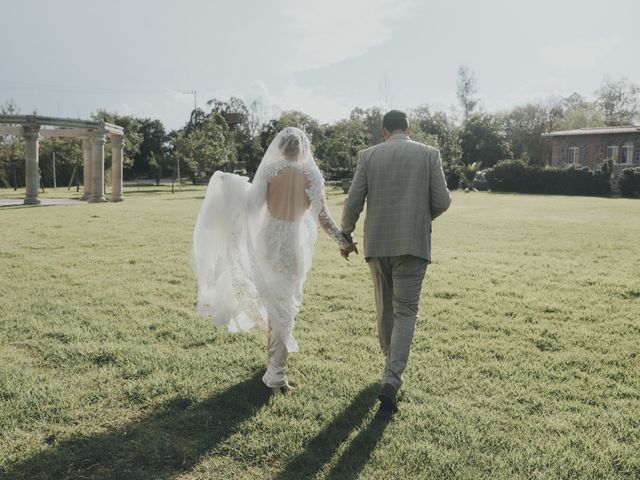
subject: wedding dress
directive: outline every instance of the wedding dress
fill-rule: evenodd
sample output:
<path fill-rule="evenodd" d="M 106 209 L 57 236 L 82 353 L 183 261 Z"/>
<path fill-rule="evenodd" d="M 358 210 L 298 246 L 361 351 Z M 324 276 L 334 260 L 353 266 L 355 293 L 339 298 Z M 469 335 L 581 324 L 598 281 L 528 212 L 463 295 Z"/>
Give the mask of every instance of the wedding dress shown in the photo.
<path fill-rule="evenodd" d="M 324 180 L 313 158 L 309 142 L 305 134 L 299 129 L 287 127 L 277 135 L 267 150 L 252 182 L 246 177 L 216 171 L 211 179 L 197 219 L 193 239 L 192 262 L 198 285 L 197 311 L 202 315 L 212 317 L 215 325 L 226 325 L 231 332 L 247 331 L 256 326 L 264 330 L 269 329 L 284 345 L 289 353 L 298 351 L 298 344 L 293 334 L 295 319 L 302 301 L 304 281 L 311 265 L 319 224 L 342 249 L 350 246 L 329 214 L 325 201 Z"/>

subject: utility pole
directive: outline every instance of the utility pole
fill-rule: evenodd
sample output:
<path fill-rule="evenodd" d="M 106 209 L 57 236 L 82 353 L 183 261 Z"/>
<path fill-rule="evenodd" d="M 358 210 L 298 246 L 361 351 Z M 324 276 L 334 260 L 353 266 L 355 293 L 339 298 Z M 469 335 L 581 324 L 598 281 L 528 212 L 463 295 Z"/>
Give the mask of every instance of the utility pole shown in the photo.
<path fill-rule="evenodd" d="M 56 174 L 56 154 L 54 149 L 53 154 L 53 187 L 55 191 L 57 189 Z"/>
<path fill-rule="evenodd" d="M 13 174 L 14 180 L 14 190 L 15 192 L 18 188 L 17 170 L 16 161 L 14 157 L 15 149 L 15 138 L 14 138 L 11 143 L 10 156 Z"/>
<path fill-rule="evenodd" d="M 180 165 L 180 159 L 178 155 L 177 162 L 177 168 L 178 186 L 178 191 L 181 192 L 181 184 Z"/>

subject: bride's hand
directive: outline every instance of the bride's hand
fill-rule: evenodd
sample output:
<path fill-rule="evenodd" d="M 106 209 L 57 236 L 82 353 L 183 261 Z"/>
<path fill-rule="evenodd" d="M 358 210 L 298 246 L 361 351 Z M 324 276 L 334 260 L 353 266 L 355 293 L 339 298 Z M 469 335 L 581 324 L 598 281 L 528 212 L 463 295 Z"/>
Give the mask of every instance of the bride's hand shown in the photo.
<path fill-rule="evenodd" d="M 346 259 L 348 262 L 349 258 L 349 254 L 352 252 L 356 252 L 354 253 L 359 254 L 357 247 L 357 242 L 353 242 L 345 249 L 340 249 L 340 253 L 342 257 Z"/>

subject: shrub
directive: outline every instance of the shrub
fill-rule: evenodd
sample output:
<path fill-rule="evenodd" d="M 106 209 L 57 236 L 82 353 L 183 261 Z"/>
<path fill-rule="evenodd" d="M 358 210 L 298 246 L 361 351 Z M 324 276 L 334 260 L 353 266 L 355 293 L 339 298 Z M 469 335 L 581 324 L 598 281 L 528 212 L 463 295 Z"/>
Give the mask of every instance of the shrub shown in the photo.
<path fill-rule="evenodd" d="M 640 168 L 628 168 L 623 170 L 621 175 L 618 181 L 618 186 L 620 190 L 622 196 L 627 197 L 635 197 L 640 196 Z"/>
<path fill-rule="evenodd" d="M 449 171 L 449 172 L 445 170 L 445 175 L 448 189 L 451 190 L 457 190 L 460 186 L 460 178 L 457 172 Z"/>
<path fill-rule="evenodd" d="M 502 160 L 492 168 L 487 170 L 485 174 L 490 189 L 494 191 L 521 191 L 521 180 L 525 170 L 525 166 L 523 162 L 519 160 Z"/>

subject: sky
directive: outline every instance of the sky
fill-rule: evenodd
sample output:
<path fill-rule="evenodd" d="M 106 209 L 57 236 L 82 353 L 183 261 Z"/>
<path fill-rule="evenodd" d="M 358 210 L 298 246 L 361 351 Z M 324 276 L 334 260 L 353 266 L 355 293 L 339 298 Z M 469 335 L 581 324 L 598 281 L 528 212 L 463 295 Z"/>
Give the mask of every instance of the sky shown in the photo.
<path fill-rule="evenodd" d="M 477 77 L 481 108 L 489 112 L 575 92 L 590 96 L 597 90 L 606 75 L 614 79 L 624 77 L 640 85 L 640 34 L 637 29 L 640 7 L 639 0 L 537 0 L 421 0 L 174 0 L 109 0 L 0 0 L 2 57 L 0 63 L 0 105 L 13 98 L 21 112 L 86 119 L 99 108 L 124 115 L 161 119 L 168 130 L 184 126 L 196 99 L 199 108 L 206 108 L 206 100 L 236 96 L 248 103 L 259 100 L 264 118 L 277 116 L 282 110 L 300 110 L 326 123 L 347 117 L 354 106 L 409 109 L 425 104 L 448 111 L 456 107 L 456 73 L 461 64 L 469 67 Z"/>

